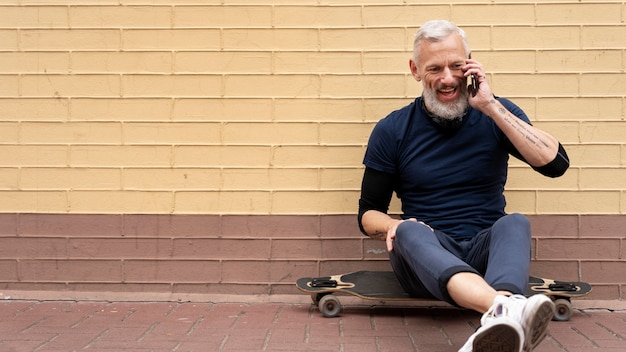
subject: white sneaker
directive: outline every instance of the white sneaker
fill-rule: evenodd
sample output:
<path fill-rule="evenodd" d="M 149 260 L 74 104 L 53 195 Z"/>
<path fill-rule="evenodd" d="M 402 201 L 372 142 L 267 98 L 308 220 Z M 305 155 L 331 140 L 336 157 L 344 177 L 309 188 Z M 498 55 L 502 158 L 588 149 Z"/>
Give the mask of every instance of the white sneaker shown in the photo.
<path fill-rule="evenodd" d="M 523 352 L 531 352 L 544 339 L 547 334 L 547 327 L 553 316 L 555 305 L 546 295 L 538 294 L 527 298 L 521 295 L 505 296 L 499 296 L 494 300 L 494 304 L 487 313 L 485 313 L 481 319 L 481 324 L 486 325 L 490 321 L 502 316 L 506 316 L 519 322 L 523 328 L 524 332 Z"/>
<path fill-rule="evenodd" d="M 524 341 L 523 336 L 524 332 L 520 323 L 506 316 L 492 318 L 487 325 L 482 325 L 467 341 L 458 352 L 520 352 Z"/>

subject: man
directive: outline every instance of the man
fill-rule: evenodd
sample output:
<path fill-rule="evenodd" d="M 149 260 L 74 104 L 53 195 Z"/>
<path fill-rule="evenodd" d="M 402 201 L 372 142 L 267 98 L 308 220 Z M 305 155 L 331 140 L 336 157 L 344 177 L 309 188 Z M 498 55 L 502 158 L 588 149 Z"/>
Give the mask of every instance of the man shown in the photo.
<path fill-rule="evenodd" d="M 525 215 L 505 213 L 504 185 L 506 181 L 509 154 L 524 161 L 541 174 L 551 177 L 561 176 L 569 166 L 569 160 L 561 144 L 551 135 L 532 126 L 524 112 L 510 101 L 493 95 L 483 67 L 478 61 L 472 59 L 464 31 L 450 22 L 437 20 L 425 23 L 415 35 L 413 56 L 409 63 L 413 77 L 423 85 L 423 94 L 410 104 L 379 121 L 371 134 L 364 160 L 365 168 L 359 204 L 359 226 L 364 234 L 385 240 L 394 272 L 407 292 L 416 297 L 432 297 L 482 313 L 481 326 L 469 339 L 460 351 L 531 351 L 544 339 L 555 305 L 544 295 L 523 297 L 528 280 L 531 254 L 531 236 L 529 223 Z M 402 202 L 402 221 L 386 214 L 394 190 Z M 468 87 L 466 82 L 473 75 L 478 86 Z"/>

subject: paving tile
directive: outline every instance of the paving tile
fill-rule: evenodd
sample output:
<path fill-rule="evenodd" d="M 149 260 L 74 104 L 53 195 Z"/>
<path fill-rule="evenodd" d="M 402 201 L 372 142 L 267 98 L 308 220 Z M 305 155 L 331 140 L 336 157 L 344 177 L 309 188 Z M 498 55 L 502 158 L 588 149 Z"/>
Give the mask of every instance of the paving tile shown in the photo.
<path fill-rule="evenodd" d="M 4 338 L 0 344 L 0 349 L 5 352 L 15 352 L 30 351 L 34 351 L 42 345 L 42 341 L 34 340 L 6 340 Z"/>
<path fill-rule="evenodd" d="M 65 333 L 61 333 L 56 335 L 52 338 L 45 342 L 45 351 L 55 350 L 60 351 L 69 351 L 82 349 L 90 345 L 94 338 L 94 335 L 88 333 L 72 332 L 71 334 Z"/>
<path fill-rule="evenodd" d="M 136 341 L 140 339 L 146 331 L 146 327 L 124 327 L 114 326 L 112 327 L 106 327 L 101 334 L 96 335 L 98 341 Z"/>
<path fill-rule="evenodd" d="M 405 334 L 408 336 L 389 336 L 379 337 L 377 340 L 377 346 L 379 350 L 388 351 L 411 351 L 416 349 L 416 345 L 409 335 Z"/>
<path fill-rule="evenodd" d="M 547 336 L 544 340 L 533 352 L 562 352 L 567 351 L 557 342 L 550 336 Z"/>

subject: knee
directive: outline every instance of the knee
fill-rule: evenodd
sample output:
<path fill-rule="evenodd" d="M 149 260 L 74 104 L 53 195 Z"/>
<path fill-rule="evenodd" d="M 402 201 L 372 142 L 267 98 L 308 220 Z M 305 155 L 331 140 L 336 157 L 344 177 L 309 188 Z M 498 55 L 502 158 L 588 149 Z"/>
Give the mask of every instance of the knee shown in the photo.
<path fill-rule="evenodd" d="M 412 239 L 421 238 L 423 239 L 425 234 L 432 233 L 432 230 L 426 225 L 422 223 L 413 221 L 405 221 L 400 223 L 396 229 L 396 237 L 395 241 L 401 241 L 399 242 L 407 241 L 411 241 Z"/>
<path fill-rule="evenodd" d="M 531 228 L 529 219 L 525 215 L 517 213 L 506 215 L 498 220 L 494 225 L 494 233 L 498 234 L 498 233 L 502 234 L 506 236 L 518 236 L 530 239 L 531 235 Z"/>
<path fill-rule="evenodd" d="M 516 213 L 512 213 L 514 214 L 509 214 L 504 216 L 495 222 L 494 226 L 505 226 L 509 228 L 515 228 L 526 229 L 530 230 L 530 222 L 526 216 L 522 214 Z"/>
<path fill-rule="evenodd" d="M 397 226 L 396 233 L 396 237 L 410 235 L 414 235 L 425 230 L 432 232 L 432 230 L 426 225 L 420 222 L 412 221 L 404 221 Z"/>

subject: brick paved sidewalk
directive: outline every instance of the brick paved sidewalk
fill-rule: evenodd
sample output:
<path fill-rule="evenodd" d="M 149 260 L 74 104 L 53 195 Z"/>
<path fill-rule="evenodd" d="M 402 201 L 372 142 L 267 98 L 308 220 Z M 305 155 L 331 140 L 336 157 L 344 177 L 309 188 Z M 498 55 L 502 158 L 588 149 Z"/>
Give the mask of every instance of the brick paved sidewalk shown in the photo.
<path fill-rule="evenodd" d="M 324 318 L 311 304 L 293 303 L 263 303 L 247 304 L 225 303 L 128 303 L 53 301 L 0 301 L 0 351 L 218 351 L 429 351 L 457 351 L 477 326 L 480 316 L 470 311 L 448 308 L 349 306 L 339 318 Z M 607 310 L 576 310 L 570 322 L 551 322 L 549 335 L 536 351 L 626 351 L 626 311 L 611 312 Z"/>

